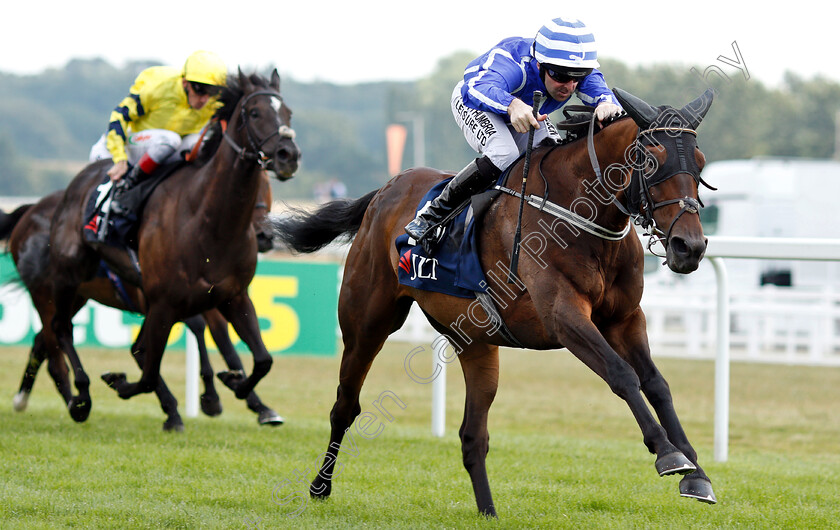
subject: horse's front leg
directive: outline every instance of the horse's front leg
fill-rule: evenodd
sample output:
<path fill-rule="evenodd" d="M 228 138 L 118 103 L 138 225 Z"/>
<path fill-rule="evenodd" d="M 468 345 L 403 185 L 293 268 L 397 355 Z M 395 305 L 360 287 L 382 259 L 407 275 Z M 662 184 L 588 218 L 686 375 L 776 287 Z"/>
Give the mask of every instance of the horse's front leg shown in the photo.
<path fill-rule="evenodd" d="M 680 482 L 680 495 L 693 498 L 713 505 L 716 501 L 709 478 L 699 465 L 696 452 L 690 443 L 676 414 L 669 385 L 652 361 L 649 347 L 644 314 L 639 307 L 627 320 L 604 330 L 605 336 L 614 349 L 631 365 L 639 378 L 641 389 L 656 413 L 669 439 L 695 466 L 696 470 L 686 475 Z"/>
<path fill-rule="evenodd" d="M 142 393 L 149 393 L 155 390 L 159 383 L 160 377 L 160 365 L 170 331 L 175 321 L 171 314 L 170 307 L 160 304 L 150 306 L 140 332 L 145 339 L 146 348 L 142 366 L 142 374 L 140 380 L 135 383 L 128 383 L 125 373 L 115 373 L 107 372 L 101 376 L 106 383 L 117 392 L 120 398 L 127 399 Z"/>
<path fill-rule="evenodd" d="M 204 312 L 203 316 L 212 337 L 229 370 L 230 371 L 218 373 L 220 380 L 230 382 L 234 384 L 244 378 L 244 368 L 239 356 L 234 347 L 228 332 L 228 322 L 217 309 Z M 260 425 L 275 426 L 282 425 L 285 420 L 275 411 L 263 403 L 254 390 L 245 398 L 248 408 L 257 414 L 257 420 Z"/>
<path fill-rule="evenodd" d="M 236 332 L 249 348 L 254 358 L 254 364 L 252 374 L 244 379 L 234 374 L 221 380 L 234 390 L 237 399 L 246 399 L 256 386 L 259 381 L 269 372 L 273 361 L 262 340 L 257 317 L 252 301 L 247 294 L 243 293 L 218 307 L 222 314 L 233 326 Z"/>
<path fill-rule="evenodd" d="M 182 432 L 185 428 L 181 417 L 178 411 L 178 402 L 167 386 L 162 376 L 159 376 L 158 383 L 155 392 L 159 400 L 162 410 L 167 417 L 163 425 L 163 431 L 169 431 Z M 131 353 L 139 367 L 143 370 L 146 353 L 145 350 L 145 321 L 134 343 L 131 347 Z"/>
<path fill-rule="evenodd" d="M 612 391 L 627 403 L 642 432 L 644 442 L 651 453 L 657 455 L 655 466 L 660 476 L 675 474 L 685 474 L 695 470 L 695 465 L 671 443 L 664 428 L 654 418 L 640 391 L 640 380 L 630 365 L 617 354 L 591 320 L 591 310 L 582 299 L 572 299 L 556 305 L 554 312 L 557 333 L 559 341 L 563 345 L 607 383 Z"/>

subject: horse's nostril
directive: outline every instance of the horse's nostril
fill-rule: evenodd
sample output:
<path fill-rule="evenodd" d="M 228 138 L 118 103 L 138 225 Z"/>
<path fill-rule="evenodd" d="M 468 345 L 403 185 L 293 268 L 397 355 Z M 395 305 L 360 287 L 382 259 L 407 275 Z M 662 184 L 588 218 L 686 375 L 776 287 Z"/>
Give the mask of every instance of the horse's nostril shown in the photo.
<path fill-rule="evenodd" d="M 675 257 L 679 257 L 687 259 L 701 258 L 706 250 L 708 239 L 683 239 L 685 238 L 674 236 L 669 242 L 669 246 L 672 253 Z"/>
<path fill-rule="evenodd" d="M 669 243 L 672 251 L 679 255 L 684 255 L 688 253 L 688 246 L 685 241 L 685 240 L 679 237 L 673 237 Z"/>
<path fill-rule="evenodd" d="M 276 152 L 276 156 L 279 160 L 286 161 L 296 161 L 299 157 L 299 152 L 295 150 L 287 148 L 281 148 Z"/>

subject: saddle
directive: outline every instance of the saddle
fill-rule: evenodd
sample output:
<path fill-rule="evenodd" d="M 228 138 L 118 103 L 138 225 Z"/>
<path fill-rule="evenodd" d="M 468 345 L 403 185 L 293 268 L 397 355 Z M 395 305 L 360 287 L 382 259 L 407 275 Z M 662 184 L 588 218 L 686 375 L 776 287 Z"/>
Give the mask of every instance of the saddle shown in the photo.
<path fill-rule="evenodd" d="M 488 209 L 501 192 L 492 188 L 487 191 L 475 195 L 458 208 L 458 213 L 442 224 L 443 233 L 434 255 L 428 255 L 422 246 L 405 233 L 397 237 L 394 243 L 400 256 L 398 278 L 401 284 L 424 290 L 437 292 L 457 297 L 477 300 L 488 316 L 492 325 L 492 332 L 497 332 L 511 345 L 522 346 L 505 324 L 492 297 L 488 292 L 488 283 L 480 262 L 478 240 L 479 228 Z M 418 210 L 439 194 L 447 184 L 448 178 L 432 188 L 419 203 Z M 500 181 L 507 178 L 507 171 L 500 176 Z"/>
<path fill-rule="evenodd" d="M 127 213 L 121 216 L 112 215 L 110 211 L 110 202 L 114 189 L 113 184 L 108 176 L 104 175 L 101 183 L 92 190 L 85 207 L 84 216 L 83 237 L 88 241 L 100 241 L 112 246 L 127 247 L 137 251 L 137 234 L 138 222 L 142 217 L 142 213 L 149 197 L 157 186 L 186 162 L 176 162 L 158 167 L 152 174 L 123 193 L 120 198 L 121 204 Z"/>
<path fill-rule="evenodd" d="M 465 298 L 475 298 L 475 291 L 485 292 L 486 283 L 478 257 L 477 227 L 492 201 L 500 193 L 491 189 L 486 192 L 477 194 L 454 210 L 441 225 L 442 231 L 441 238 L 433 254 L 426 252 L 422 245 L 406 234 L 400 235 L 394 242 L 400 255 L 399 272 L 400 283 L 424 290 L 428 290 Z M 419 209 L 439 195 L 450 179 L 446 179 L 435 186 L 422 198 L 417 208 Z"/>

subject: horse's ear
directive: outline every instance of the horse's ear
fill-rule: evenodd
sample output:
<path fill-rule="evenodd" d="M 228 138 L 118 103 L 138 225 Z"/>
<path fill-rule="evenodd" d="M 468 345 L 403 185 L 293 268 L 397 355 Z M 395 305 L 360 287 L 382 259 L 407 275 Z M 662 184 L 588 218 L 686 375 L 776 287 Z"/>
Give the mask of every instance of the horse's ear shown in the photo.
<path fill-rule="evenodd" d="M 659 113 L 656 109 L 639 98 L 619 88 L 614 88 L 613 92 L 626 112 L 632 117 L 636 124 L 643 128 L 648 128 L 652 122 L 656 119 Z"/>
<path fill-rule="evenodd" d="M 280 93 L 280 77 L 278 72 L 276 68 L 272 72 L 270 82 L 270 87 Z"/>
<path fill-rule="evenodd" d="M 679 111 L 682 116 L 687 119 L 692 129 L 696 129 L 708 111 L 714 99 L 714 91 L 712 88 L 708 88 L 702 95 L 686 105 Z"/>
<path fill-rule="evenodd" d="M 249 93 L 253 91 L 253 87 L 251 81 L 248 76 L 242 73 L 241 68 L 238 68 L 238 75 L 240 86 L 245 93 Z"/>

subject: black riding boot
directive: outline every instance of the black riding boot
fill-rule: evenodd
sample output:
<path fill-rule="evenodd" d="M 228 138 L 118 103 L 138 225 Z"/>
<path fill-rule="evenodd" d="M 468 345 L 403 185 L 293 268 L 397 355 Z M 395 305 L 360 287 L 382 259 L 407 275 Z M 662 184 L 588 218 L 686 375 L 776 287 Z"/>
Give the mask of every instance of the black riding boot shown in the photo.
<path fill-rule="evenodd" d="M 114 184 L 115 188 L 110 205 L 110 210 L 113 215 L 124 216 L 128 214 L 131 209 L 121 204 L 120 200 L 126 192 L 140 182 L 146 179 L 149 175 L 142 171 L 139 164 L 132 167 L 130 171 L 123 176 L 123 178 Z"/>
<path fill-rule="evenodd" d="M 412 220 L 405 228 L 406 233 L 418 242 L 427 246 L 425 242 L 431 233 L 447 216 L 453 209 L 469 199 L 475 194 L 485 190 L 496 181 L 501 172 L 487 158 L 481 157 L 472 162 L 458 173 L 445 187 L 441 194 L 437 197 Z"/>

